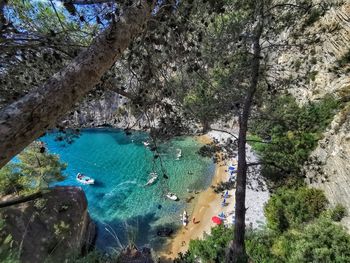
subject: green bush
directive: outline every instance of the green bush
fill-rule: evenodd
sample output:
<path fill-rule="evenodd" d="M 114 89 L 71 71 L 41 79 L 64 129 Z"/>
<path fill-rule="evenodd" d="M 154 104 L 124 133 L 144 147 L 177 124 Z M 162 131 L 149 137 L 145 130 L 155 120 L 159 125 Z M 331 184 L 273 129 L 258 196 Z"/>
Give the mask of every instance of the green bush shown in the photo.
<path fill-rule="evenodd" d="M 262 230 L 258 230 L 247 233 L 246 238 L 246 251 L 249 257 L 253 262 L 266 263 L 275 263 L 279 262 L 277 260 L 272 253 L 271 247 L 272 247 L 275 237 L 271 232 L 266 229 Z"/>
<path fill-rule="evenodd" d="M 310 71 L 307 76 L 310 82 L 311 81 L 315 81 L 316 77 L 318 73 L 318 71 Z"/>
<path fill-rule="evenodd" d="M 313 25 L 314 23 L 318 21 L 323 14 L 323 13 L 320 9 L 314 8 L 312 8 L 308 16 L 303 25 L 303 28 Z"/>
<path fill-rule="evenodd" d="M 8 164 L 1 169 L 0 170 L 0 196 L 1 196 L 14 193 L 19 193 L 30 185 L 30 181 L 28 177 L 21 176 L 17 171 L 16 173 L 15 166 L 12 164 Z"/>
<path fill-rule="evenodd" d="M 336 225 L 330 221 L 322 218 L 307 226 L 300 232 L 297 235 L 296 241 L 291 244 L 291 248 L 288 262 L 327 262 L 350 262 L 350 237 L 344 229 L 340 226 Z"/>
<path fill-rule="evenodd" d="M 274 100 L 273 103 L 264 105 L 259 113 L 252 118 L 250 125 L 250 139 L 257 141 L 265 140 L 265 143 L 254 142 L 250 142 L 253 148 L 259 155 L 262 162 L 265 163 L 262 170 L 263 175 L 276 183 L 281 179 L 285 179 L 285 175 L 299 177 L 301 168 L 310 155 L 311 151 L 315 149 L 318 141 L 322 136 L 323 131 L 326 129 L 332 120 L 336 110 L 340 107 L 340 103 L 332 96 L 325 96 L 322 100 L 299 107 L 294 98 L 290 96 L 281 96 Z"/>
<path fill-rule="evenodd" d="M 301 187 L 295 190 L 293 189 L 281 188 L 273 195 L 271 197 L 266 205 L 264 210 L 267 221 L 267 225 L 270 229 L 279 233 L 283 232 L 290 228 L 297 228 L 302 226 L 302 224 L 310 221 L 318 217 L 325 209 L 327 204 L 327 200 L 322 190 L 311 188 Z"/>
<path fill-rule="evenodd" d="M 333 223 L 328 219 L 324 218 L 320 218 L 298 229 L 291 229 L 281 234 L 276 234 L 272 233 L 267 229 L 252 232 L 250 235 L 247 235 L 246 246 L 248 255 L 253 262 L 270 263 L 280 263 L 287 262 L 291 263 L 324 262 L 341 262 L 343 263 L 350 262 L 350 237 L 342 227 Z"/>
<path fill-rule="evenodd" d="M 337 204 L 334 208 L 330 210 L 330 218 L 334 221 L 338 222 L 342 220 L 347 214 L 346 208 L 342 205 L 341 204 Z"/>
<path fill-rule="evenodd" d="M 182 261 L 177 262 L 195 262 L 195 259 L 199 259 L 203 262 L 224 262 L 226 250 L 229 243 L 233 237 L 233 229 L 224 227 L 222 224 L 218 226 L 211 229 L 211 234 L 207 236 L 202 240 L 191 240 L 189 246 L 189 250 L 185 257 L 182 257 Z"/>

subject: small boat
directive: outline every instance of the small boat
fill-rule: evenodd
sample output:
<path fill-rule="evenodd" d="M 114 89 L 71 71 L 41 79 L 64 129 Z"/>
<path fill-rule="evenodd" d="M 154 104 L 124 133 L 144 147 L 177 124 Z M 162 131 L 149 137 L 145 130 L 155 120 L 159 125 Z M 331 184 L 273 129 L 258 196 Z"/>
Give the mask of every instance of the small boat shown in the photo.
<path fill-rule="evenodd" d="M 146 141 L 143 141 L 144 146 L 147 147 L 151 144 L 150 143 Z"/>
<path fill-rule="evenodd" d="M 78 173 L 76 177 L 77 181 L 78 181 L 83 184 L 94 184 L 95 180 L 94 179 L 84 175 L 85 174 Z"/>
<path fill-rule="evenodd" d="M 176 160 L 179 160 L 182 156 L 182 154 L 181 149 L 176 149 Z"/>
<path fill-rule="evenodd" d="M 174 194 L 169 192 L 170 193 L 165 194 L 167 195 L 165 196 L 171 200 L 176 201 L 178 200 L 178 197 Z"/>
<path fill-rule="evenodd" d="M 184 209 L 184 211 L 182 215 L 182 219 L 181 220 L 183 224 L 183 226 L 187 226 L 188 222 L 189 224 L 188 220 L 188 216 L 186 211 Z"/>
<path fill-rule="evenodd" d="M 151 185 L 157 180 L 158 176 L 156 172 L 154 172 L 150 173 L 150 175 L 151 177 L 145 185 L 146 186 Z"/>

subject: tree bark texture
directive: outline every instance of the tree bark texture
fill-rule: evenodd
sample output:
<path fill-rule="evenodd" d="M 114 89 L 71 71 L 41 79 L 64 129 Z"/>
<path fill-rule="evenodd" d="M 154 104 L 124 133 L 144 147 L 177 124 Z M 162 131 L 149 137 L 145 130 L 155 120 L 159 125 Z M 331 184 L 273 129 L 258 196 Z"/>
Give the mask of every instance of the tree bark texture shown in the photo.
<path fill-rule="evenodd" d="M 235 198 L 236 202 L 235 213 L 234 238 L 228 252 L 226 262 L 246 262 L 245 242 L 245 217 L 246 209 L 245 205 L 246 189 L 247 173 L 246 150 L 246 137 L 248 129 L 248 122 L 253 101 L 254 96 L 258 86 L 260 66 L 260 55 L 261 51 L 260 42 L 260 38 L 262 31 L 262 22 L 259 22 L 256 28 L 255 35 L 253 39 L 253 53 L 251 82 L 244 100 L 243 108 L 239 118 L 238 156 L 238 165 L 236 181 L 236 185 Z"/>
<path fill-rule="evenodd" d="M 25 196 L 22 196 L 16 197 L 12 199 L 0 202 L 0 208 L 2 208 L 18 204 L 34 200 L 42 197 L 43 196 L 43 192 L 41 191 Z"/>
<path fill-rule="evenodd" d="M 152 12 L 153 4 L 151 0 L 142 0 L 139 5 L 128 8 L 117 22 L 112 22 L 92 43 L 90 47 L 83 51 L 65 68 L 51 77 L 44 85 L 28 94 L 19 100 L 3 109 L 0 113 L 0 167 L 4 166 L 8 161 L 41 135 L 49 128 L 54 126 L 58 118 L 63 117 L 74 105 L 78 101 L 87 93 L 99 82 L 102 75 L 120 58 L 122 54 L 134 37 L 144 30 Z"/>

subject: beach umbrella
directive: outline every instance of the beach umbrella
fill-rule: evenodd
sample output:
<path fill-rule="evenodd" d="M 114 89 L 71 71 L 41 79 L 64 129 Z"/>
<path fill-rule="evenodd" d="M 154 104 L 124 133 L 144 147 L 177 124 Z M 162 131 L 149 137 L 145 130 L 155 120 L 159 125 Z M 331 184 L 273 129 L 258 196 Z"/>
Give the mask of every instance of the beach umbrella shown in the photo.
<path fill-rule="evenodd" d="M 230 171 L 234 171 L 235 169 L 235 167 L 233 166 L 229 166 L 228 170 Z"/>
<path fill-rule="evenodd" d="M 212 219 L 212 221 L 216 224 L 220 225 L 222 222 L 222 221 L 219 217 L 215 216 L 213 216 Z"/>
<path fill-rule="evenodd" d="M 226 217 L 225 216 L 223 212 L 222 212 L 217 216 L 222 219 Z"/>
<path fill-rule="evenodd" d="M 224 206 L 225 206 L 226 202 L 226 199 L 223 200 L 221 205 Z"/>
<path fill-rule="evenodd" d="M 227 198 L 228 196 L 228 191 L 227 189 L 224 195 L 224 198 Z"/>

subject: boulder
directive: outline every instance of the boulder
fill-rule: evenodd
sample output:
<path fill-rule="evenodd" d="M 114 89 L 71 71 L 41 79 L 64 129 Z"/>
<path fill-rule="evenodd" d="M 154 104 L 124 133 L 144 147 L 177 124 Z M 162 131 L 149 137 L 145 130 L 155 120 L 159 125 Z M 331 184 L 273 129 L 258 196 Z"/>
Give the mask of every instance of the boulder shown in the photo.
<path fill-rule="evenodd" d="M 40 198 L 1 209 L 1 214 L 6 223 L 6 225 L 1 234 L 11 234 L 15 244 L 20 250 L 20 254 L 21 262 L 27 263 L 40 262 L 62 262 L 71 257 L 85 254 L 93 245 L 96 232 L 94 223 L 91 220 L 87 208 L 87 201 L 83 190 L 79 187 L 55 187 Z"/>

